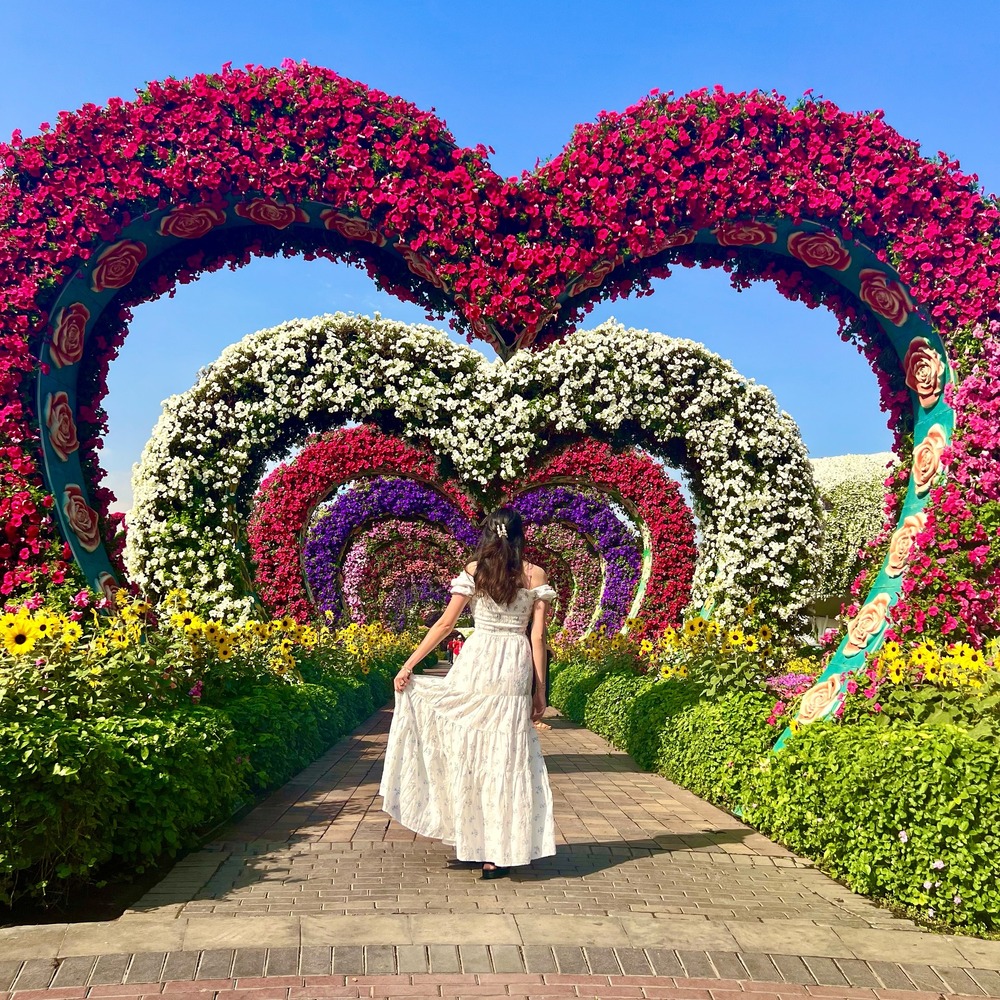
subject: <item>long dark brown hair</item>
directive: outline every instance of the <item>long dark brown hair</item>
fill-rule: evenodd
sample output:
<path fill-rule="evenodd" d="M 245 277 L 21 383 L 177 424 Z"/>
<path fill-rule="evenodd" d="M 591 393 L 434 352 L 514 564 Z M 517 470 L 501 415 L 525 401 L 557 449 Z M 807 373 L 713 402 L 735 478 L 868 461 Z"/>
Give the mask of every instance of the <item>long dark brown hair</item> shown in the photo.
<path fill-rule="evenodd" d="M 500 605 L 512 604 L 523 581 L 523 555 L 524 539 L 522 519 L 519 513 L 511 508 L 501 507 L 488 516 L 483 523 L 483 531 L 474 555 L 477 566 L 474 574 L 477 592 L 487 595 Z"/>

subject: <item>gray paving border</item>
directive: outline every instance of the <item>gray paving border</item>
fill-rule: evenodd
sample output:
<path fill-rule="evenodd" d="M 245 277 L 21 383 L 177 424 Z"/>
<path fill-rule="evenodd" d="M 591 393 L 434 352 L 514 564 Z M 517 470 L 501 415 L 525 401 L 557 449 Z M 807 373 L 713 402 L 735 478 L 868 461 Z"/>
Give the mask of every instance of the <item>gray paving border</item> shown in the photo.
<path fill-rule="evenodd" d="M 354 945 L 260 948 L 222 948 L 183 952 L 156 952 L 29 959 L 22 961 L 0 959 L 0 992 L 190 982 L 194 989 L 209 988 L 224 980 L 254 980 L 255 986 L 290 977 L 342 975 L 409 975 L 465 973 L 509 975 L 544 974 L 690 978 L 694 979 L 811 986 L 900 990 L 992 997 L 1000 997 L 1000 972 L 952 966 L 804 956 L 689 949 L 528 945 Z"/>

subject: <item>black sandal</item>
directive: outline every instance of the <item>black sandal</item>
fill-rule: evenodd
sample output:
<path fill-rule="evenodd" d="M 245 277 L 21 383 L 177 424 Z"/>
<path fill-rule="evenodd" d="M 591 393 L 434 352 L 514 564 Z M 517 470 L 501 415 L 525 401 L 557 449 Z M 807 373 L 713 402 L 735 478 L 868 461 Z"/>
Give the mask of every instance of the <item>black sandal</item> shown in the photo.
<path fill-rule="evenodd" d="M 481 880 L 492 880 L 502 878 L 508 876 L 510 872 L 510 867 L 505 867 L 495 866 L 491 869 L 486 869 L 485 864 L 492 864 L 489 862 L 485 862 L 481 875 Z"/>

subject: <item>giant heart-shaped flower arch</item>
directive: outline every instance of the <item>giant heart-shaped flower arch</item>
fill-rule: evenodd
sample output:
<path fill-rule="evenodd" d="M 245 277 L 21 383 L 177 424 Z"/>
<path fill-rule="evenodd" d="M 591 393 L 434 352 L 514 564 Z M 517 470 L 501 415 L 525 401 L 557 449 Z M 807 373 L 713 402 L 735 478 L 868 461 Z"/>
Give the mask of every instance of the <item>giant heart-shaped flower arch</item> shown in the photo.
<path fill-rule="evenodd" d="M 506 350 L 558 339 L 595 299 L 643 292 L 674 263 L 718 264 L 732 271 L 736 282 L 771 279 L 785 295 L 830 307 L 875 368 L 906 465 L 912 433 L 922 465 L 921 484 L 898 487 L 897 519 L 926 511 L 925 528 L 912 543 L 903 601 L 901 578 L 872 572 L 870 600 L 891 605 L 896 630 L 919 629 L 926 615 L 938 615 L 951 634 L 978 639 L 999 626 L 996 541 L 965 530 L 979 503 L 1000 501 L 996 420 L 1000 407 L 996 315 L 1000 286 L 1000 226 L 997 209 L 948 158 L 931 163 L 875 115 L 848 115 L 826 100 L 789 106 L 777 96 L 700 91 L 680 98 L 655 93 L 628 110 L 579 127 L 565 151 L 534 172 L 506 182 L 490 169 L 484 149 L 461 149 L 433 115 L 323 69 L 288 63 L 280 71 L 259 68 L 152 84 L 135 100 L 61 114 L 54 129 L 0 147 L 0 286 L 3 497 L 3 592 L 20 594 L 65 574 L 68 555 L 55 522 L 90 582 L 114 571 L 95 537 L 108 503 L 97 463 L 107 365 L 126 333 L 130 307 L 214 268 L 281 251 L 357 261 L 391 292 L 453 316 L 457 326 Z"/>
<path fill-rule="evenodd" d="M 341 314 L 291 322 L 253 334 L 226 349 L 191 389 L 168 400 L 133 477 L 134 500 L 126 551 L 131 578 L 151 594 L 184 586 L 196 603 L 229 615 L 249 616 L 257 612 L 246 556 L 252 557 L 268 606 L 309 614 L 298 557 L 302 532 L 314 508 L 339 485 L 366 476 L 394 474 L 439 483 L 466 518 L 474 516 L 474 501 L 492 505 L 509 489 L 576 477 L 620 495 L 652 527 L 673 529 L 687 555 L 676 561 L 682 595 L 672 594 L 663 581 L 667 565 L 652 560 L 650 583 L 664 600 L 652 619 L 674 621 L 686 596 L 693 530 L 687 517 L 669 522 L 669 492 L 658 492 L 650 476 L 648 499 L 618 479 L 629 463 L 600 448 L 580 448 L 580 438 L 589 435 L 609 445 L 643 448 L 684 467 L 701 519 L 702 536 L 692 589 L 695 601 L 726 617 L 736 616 L 752 602 L 780 621 L 792 623 L 809 599 L 819 528 L 819 505 L 806 453 L 794 422 L 779 410 L 770 391 L 749 381 L 701 345 L 611 324 L 574 334 L 542 353 L 520 355 L 508 364 L 495 363 L 429 327 Z M 253 502 L 264 469 L 315 432 L 363 420 L 379 427 L 352 428 L 314 444 L 309 460 L 276 469 Z M 253 505 L 248 549 L 238 543 Z M 630 472 L 642 474 L 642 461 L 634 460 Z"/>

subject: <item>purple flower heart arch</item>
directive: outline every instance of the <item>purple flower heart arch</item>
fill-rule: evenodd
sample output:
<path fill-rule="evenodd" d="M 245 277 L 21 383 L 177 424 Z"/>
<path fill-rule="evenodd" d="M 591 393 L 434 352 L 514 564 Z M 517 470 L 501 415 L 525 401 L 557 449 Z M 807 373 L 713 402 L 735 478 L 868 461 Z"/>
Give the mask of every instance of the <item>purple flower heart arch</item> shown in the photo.
<path fill-rule="evenodd" d="M 478 537 L 476 508 L 454 481 L 435 480 L 429 455 L 365 424 L 316 436 L 290 461 L 277 466 L 259 487 L 249 519 L 248 541 L 260 599 L 272 615 L 291 614 L 303 619 L 319 611 L 340 615 L 345 602 L 349 551 L 358 533 L 385 520 L 419 522 L 447 533 L 455 542 L 439 552 L 455 572 L 470 556 Z M 636 450 L 616 450 L 605 442 L 583 438 L 543 458 L 504 499 L 522 513 L 531 544 L 555 555 L 576 548 L 568 567 L 573 580 L 572 597 L 561 610 L 573 635 L 599 624 L 616 631 L 628 616 L 640 616 L 653 635 L 678 622 L 690 599 L 696 557 L 693 518 L 678 486 L 652 457 Z M 568 543 L 560 525 L 584 540 L 585 553 Z M 600 586 L 594 587 L 592 560 L 599 564 Z"/>
<path fill-rule="evenodd" d="M 107 367 L 128 330 L 129 309 L 207 271 L 267 254 L 290 253 L 356 262 L 392 293 L 453 317 L 454 325 L 507 351 L 560 337 L 596 299 L 645 292 L 676 263 L 723 266 L 737 283 L 769 279 L 788 297 L 831 308 L 874 366 L 908 477 L 895 485 L 896 528 L 876 551 L 868 592 L 842 649 L 837 669 L 885 634 L 889 609 L 896 631 L 918 630 L 936 617 L 949 634 L 977 640 L 1000 627 L 998 542 L 968 529 L 979 505 L 1000 503 L 1000 476 L 975 474 L 995 467 L 1000 447 L 994 416 L 1000 409 L 996 325 L 1000 270 L 1000 214 L 952 161 L 930 162 L 875 115 L 848 115 L 826 100 L 789 105 L 777 96 L 700 91 L 679 98 L 658 94 L 578 128 L 564 152 L 522 179 L 505 181 L 490 169 L 483 149 L 460 149 L 439 120 L 411 105 L 313 66 L 290 64 L 151 84 L 135 100 L 61 114 L 53 129 L 0 146 L 0 374 L 3 493 L 0 500 L 2 591 L 22 594 L 62 578 L 72 553 L 90 583 L 108 582 L 116 572 L 105 550 L 112 530 L 98 462 Z M 905 584 L 884 553 L 903 551 L 913 569 Z"/>
<path fill-rule="evenodd" d="M 397 566 L 412 567 L 444 587 L 467 559 L 467 552 L 456 552 L 456 539 L 444 529 L 417 521 L 389 519 L 359 532 L 349 546 L 342 564 L 344 605 L 353 620 L 363 623 L 381 619 L 385 584 Z M 526 553 L 531 561 L 546 568 L 550 583 L 558 594 L 549 626 L 552 630 L 571 639 L 586 633 L 592 622 L 600 594 L 600 562 L 598 554 L 582 535 L 560 524 L 548 524 L 541 527 L 529 526 L 526 531 Z"/>
<path fill-rule="evenodd" d="M 343 567 L 351 541 L 366 525 L 384 518 L 417 520 L 445 528 L 456 540 L 450 562 L 456 571 L 468 559 L 480 533 L 455 503 L 428 484 L 404 479 L 379 477 L 356 485 L 329 504 L 309 530 L 303 553 L 304 568 L 317 609 L 339 617 L 345 604 Z M 590 616 L 595 626 L 618 632 L 627 617 L 641 602 L 639 591 L 643 557 L 640 531 L 616 514 L 607 498 L 558 485 L 536 487 L 514 497 L 510 504 L 521 513 L 527 527 L 563 524 L 590 540 L 603 571 L 604 583 L 598 596 L 599 603 Z"/>

